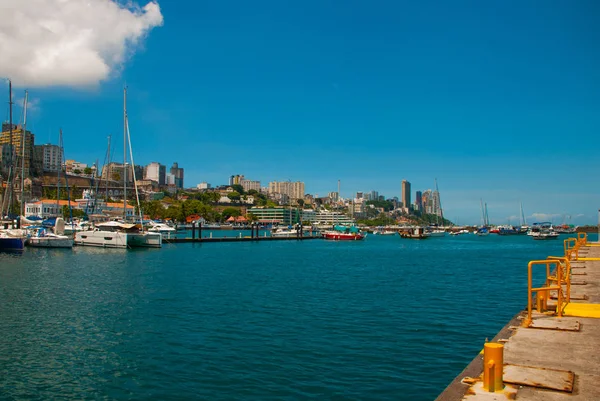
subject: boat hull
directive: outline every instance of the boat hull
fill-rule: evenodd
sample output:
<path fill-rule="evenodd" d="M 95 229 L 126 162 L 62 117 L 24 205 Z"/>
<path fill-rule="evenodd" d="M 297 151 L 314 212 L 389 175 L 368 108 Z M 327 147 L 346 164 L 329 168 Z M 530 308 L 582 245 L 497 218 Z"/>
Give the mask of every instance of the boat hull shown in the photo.
<path fill-rule="evenodd" d="M 323 233 L 323 238 L 327 240 L 338 240 L 351 241 L 362 240 L 364 239 L 364 235 L 360 233 L 352 233 L 346 234 L 348 233 L 325 232 L 327 233 Z"/>
<path fill-rule="evenodd" d="M 23 252 L 25 245 L 25 237 L 0 237 L 0 252 Z"/>
<path fill-rule="evenodd" d="M 67 237 L 65 238 L 40 237 L 39 237 L 30 237 L 27 245 L 32 247 L 49 248 L 72 248 L 74 243 L 73 239 Z"/>
<path fill-rule="evenodd" d="M 128 233 L 128 246 L 133 248 L 138 247 L 147 247 L 158 248 L 162 247 L 162 236 L 160 233 L 152 232 L 146 232 L 144 233 Z"/>
<path fill-rule="evenodd" d="M 80 246 L 91 246 L 109 248 L 128 248 L 128 234 L 120 232 L 110 232 L 97 230 L 95 231 L 85 231 L 76 233 L 74 239 L 74 244 Z"/>

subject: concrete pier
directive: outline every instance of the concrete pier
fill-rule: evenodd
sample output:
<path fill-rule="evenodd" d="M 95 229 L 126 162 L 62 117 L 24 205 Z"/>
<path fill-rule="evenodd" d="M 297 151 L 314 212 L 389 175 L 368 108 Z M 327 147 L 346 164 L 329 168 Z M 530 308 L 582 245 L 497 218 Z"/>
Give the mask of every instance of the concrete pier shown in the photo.
<path fill-rule="evenodd" d="M 533 313 L 531 323 L 527 324 L 527 311 L 520 312 L 504 327 L 492 341 L 504 344 L 503 367 L 504 388 L 495 392 L 488 392 L 483 389 L 483 354 L 478 355 L 452 383 L 438 396 L 437 401 L 480 400 L 600 400 L 600 243 L 581 245 L 576 260 L 571 260 L 570 291 L 570 300 L 563 309 L 563 317 L 557 317 L 555 300 L 557 293 L 551 291 L 548 306 L 549 311 Z"/>

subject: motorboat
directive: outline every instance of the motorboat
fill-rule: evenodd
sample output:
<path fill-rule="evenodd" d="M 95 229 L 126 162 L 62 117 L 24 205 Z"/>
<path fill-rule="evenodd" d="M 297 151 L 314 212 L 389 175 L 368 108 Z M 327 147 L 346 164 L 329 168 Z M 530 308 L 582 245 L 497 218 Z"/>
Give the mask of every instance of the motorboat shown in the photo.
<path fill-rule="evenodd" d="M 323 238 L 329 240 L 351 240 L 349 241 L 364 240 L 365 236 L 358 227 L 354 226 L 350 226 L 334 225 L 333 229 L 325 231 L 322 234 Z"/>
<path fill-rule="evenodd" d="M 141 232 L 138 225 L 114 221 L 111 221 L 103 223 L 97 224 L 93 230 L 76 232 L 74 242 L 77 245 L 116 248 L 153 247 L 158 248 L 162 247 L 162 235 L 158 232 Z"/>
<path fill-rule="evenodd" d="M 54 248 L 72 248 L 74 243 L 73 239 L 65 235 L 56 234 L 52 232 L 47 228 L 42 226 L 29 226 L 27 229 L 30 234 L 26 245 L 33 247 Z"/>
<path fill-rule="evenodd" d="M 302 236 L 302 232 L 300 232 L 300 228 L 298 227 L 294 228 L 290 227 L 282 227 L 278 228 L 275 228 L 271 230 L 271 237 L 278 238 L 293 238 L 300 237 Z"/>
<path fill-rule="evenodd" d="M 401 238 L 414 239 L 428 239 L 430 236 L 423 227 L 413 227 L 415 228 L 410 228 L 399 232 Z"/>
<path fill-rule="evenodd" d="M 149 232 L 162 234 L 165 237 L 169 238 L 173 235 L 175 235 L 177 230 L 172 226 L 165 223 L 150 221 L 147 230 Z"/>

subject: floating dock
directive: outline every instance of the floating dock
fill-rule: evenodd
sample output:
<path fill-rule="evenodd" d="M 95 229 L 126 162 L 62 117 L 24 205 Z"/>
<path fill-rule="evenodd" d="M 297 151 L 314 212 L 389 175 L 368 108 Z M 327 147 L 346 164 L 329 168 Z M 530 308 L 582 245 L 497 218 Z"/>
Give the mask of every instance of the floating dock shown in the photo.
<path fill-rule="evenodd" d="M 517 314 L 464 370 L 438 397 L 435 401 L 527 400 L 600 400 L 600 243 L 588 243 L 585 234 L 579 234 L 578 239 L 565 240 L 565 255 L 560 257 L 549 257 L 543 261 L 533 261 L 529 263 L 528 269 L 542 269 L 546 271 L 546 281 L 541 287 L 533 288 L 530 278 L 528 309 Z"/>

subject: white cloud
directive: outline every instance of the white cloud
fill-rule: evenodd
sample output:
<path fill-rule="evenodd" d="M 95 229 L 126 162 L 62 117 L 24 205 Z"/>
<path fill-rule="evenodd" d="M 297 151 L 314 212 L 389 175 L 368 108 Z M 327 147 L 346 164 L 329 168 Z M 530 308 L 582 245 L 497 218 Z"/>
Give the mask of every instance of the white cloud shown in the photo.
<path fill-rule="evenodd" d="M 152 28 L 162 25 L 163 19 L 159 5 L 155 2 L 150 2 L 142 8 L 130 2 L 125 6 L 111 0 L 0 0 L 1 17 L 0 22 L 0 76 L 12 79 L 16 86 L 40 87 L 49 86 L 93 86 L 106 79 L 113 73 L 118 72 L 123 64 L 134 52 L 144 37 Z"/>
<path fill-rule="evenodd" d="M 552 221 L 552 220 L 563 216 L 564 215 L 553 213 L 555 214 L 541 213 L 533 213 L 530 217 L 538 221 Z"/>

